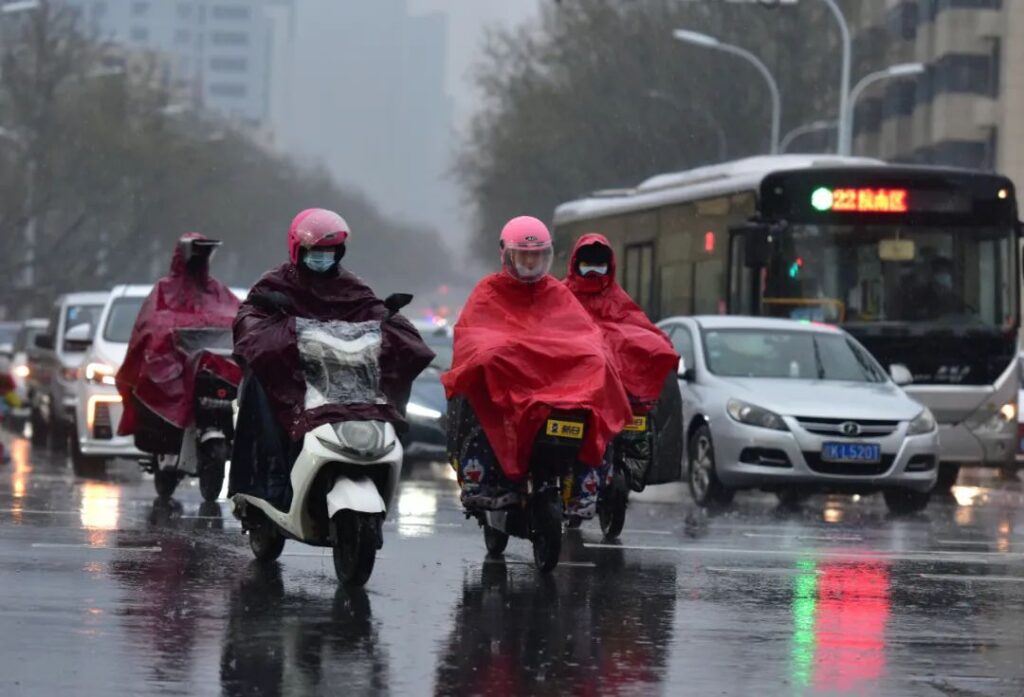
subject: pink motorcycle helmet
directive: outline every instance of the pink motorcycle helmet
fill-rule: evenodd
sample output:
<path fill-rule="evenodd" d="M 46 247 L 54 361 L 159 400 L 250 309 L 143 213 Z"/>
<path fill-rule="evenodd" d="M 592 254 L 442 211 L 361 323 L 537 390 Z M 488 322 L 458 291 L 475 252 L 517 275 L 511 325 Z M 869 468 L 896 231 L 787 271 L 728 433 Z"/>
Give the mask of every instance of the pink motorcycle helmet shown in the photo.
<path fill-rule="evenodd" d="M 536 218 L 528 216 L 520 216 L 509 221 L 501 231 L 500 244 L 503 271 L 517 280 L 527 283 L 537 282 L 549 272 L 553 261 L 553 248 L 551 236 L 545 224 Z"/>
<path fill-rule="evenodd" d="M 338 213 L 326 209 L 312 208 L 301 212 L 293 219 L 288 236 L 289 257 L 292 264 L 298 264 L 301 249 L 309 249 L 317 247 L 336 247 L 345 243 L 349 237 L 350 231 L 348 224 Z"/>

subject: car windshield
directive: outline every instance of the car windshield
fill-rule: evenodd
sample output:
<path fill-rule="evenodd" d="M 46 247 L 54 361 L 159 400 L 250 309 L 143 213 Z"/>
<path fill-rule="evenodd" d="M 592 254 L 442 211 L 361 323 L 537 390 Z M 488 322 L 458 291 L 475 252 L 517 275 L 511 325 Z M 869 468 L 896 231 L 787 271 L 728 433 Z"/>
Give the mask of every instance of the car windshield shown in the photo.
<path fill-rule="evenodd" d="M 23 352 L 34 346 L 35 339 L 37 335 L 45 334 L 46 330 L 45 326 L 41 327 L 27 325 L 22 327 L 15 342 L 14 348 L 16 352 Z"/>
<path fill-rule="evenodd" d="M 939 227 L 839 225 L 793 225 L 785 232 L 768 268 L 763 300 L 765 315 L 864 325 L 890 322 L 982 326 L 1000 328 L 1014 326 L 1016 311 L 1013 230 L 994 227 Z"/>
<path fill-rule="evenodd" d="M 141 297 L 125 297 L 113 301 L 103 332 L 103 340 L 114 343 L 128 343 L 136 320 L 145 298 Z"/>
<path fill-rule="evenodd" d="M 834 333 L 756 329 L 704 330 L 703 336 L 708 369 L 716 376 L 730 377 L 773 378 L 880 383 L 886 381 L 886 375 L 865 350 L 844 334 Z"/>

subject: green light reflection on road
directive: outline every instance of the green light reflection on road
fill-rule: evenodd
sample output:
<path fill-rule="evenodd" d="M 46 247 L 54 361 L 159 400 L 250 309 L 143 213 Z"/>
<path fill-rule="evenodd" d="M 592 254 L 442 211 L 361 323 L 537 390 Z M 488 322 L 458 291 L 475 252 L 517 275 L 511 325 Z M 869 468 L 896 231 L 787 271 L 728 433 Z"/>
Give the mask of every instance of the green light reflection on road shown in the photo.
<path fill-rule="evenodd" d="M 793 631 L 791 661 L 793 682 L 800 687 L 807 687 L 811 681 L 815 655 L 816 641 L 815 628 L 818 584 L 817 562 L 812 559 L 802 559 L 797 561 L 796 567 L 799 572 L 794 578 L 792 607 Z"/>

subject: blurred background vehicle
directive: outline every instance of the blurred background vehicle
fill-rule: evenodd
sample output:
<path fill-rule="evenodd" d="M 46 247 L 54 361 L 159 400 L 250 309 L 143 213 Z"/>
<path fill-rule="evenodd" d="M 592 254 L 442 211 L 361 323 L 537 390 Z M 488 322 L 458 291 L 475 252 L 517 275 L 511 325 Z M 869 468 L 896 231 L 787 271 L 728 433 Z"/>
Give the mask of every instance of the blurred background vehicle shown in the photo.
<path fill-rule="evenodd" d="M 833 326 L 789 320 L 728 316 L 673 317 L 660 323 L 683 360 L 680 381 L 686 425 L 687 479 L 694 500 L 701 506 L 729 504 L 737 490 L 755 488 L 775 491 L 784 504 L 794 504 L 815 491 L 866 494 L 882 491 L 889 509 L 900 514 L 925 509 L 937 476 L 939 437 L 936 421 L 929 410 L 906 395 L 898 385 L 906 375 L 888 376 L 867 350 L 847 333 Z"/>
<path fill-rule="evenodd" d="M 31 412 L 28 396 L 28 379 L 30 371 L 28 357 L 29 350 L 34 346 L 35 337 L 46 331 L 47 321 L 43 319 L 30 319 L 20 323 L 11 350 L 9 368 L 15 384 L 15 392 L 22 405 L 18 408 L 14 409 L 4 424 L 11 430 L 20 433 L 28 421 Z"/>
<path fill-rule="evenodd" d="M 62 295 L 57 298 L 52 307 L 45 332 L 35 337 L 34 346 L 29 351 L 28 393 L 31 411 L 32 441 L 34 445 L 62 446 L 72 426 L 76 404 L 76 390 L 79 368 L 98 325 L 100 315 L 109 296 L 109 292 L 81 292 Z"/>
<path fill-rule="evenodd" d="M 413 321 L 414 325 L 436 355 L 430 366 L 421 373 L 413 383 L 407 410 L 409 430 L 403 437 L 403 445 L 407 461 L 446 460 L 446 429 L 445 418 L 447 403 L 444 388 L 440 381 L 440 375 L 451 367 L 453 347 L 453 330 L 449 325 L 423 321 Z"/>
<path fill-rule="evenodd" d="M 133 328 L 140 309 L 152 287 L 148 285 L 121 285 L 113 288 L 99 316 L 95 333 L 83 357 L 78 375 L 73 423 L 69 445 L 72 464 L 76 474 L 85 474 L 103 469 L 109 459 L 117 457 L 138 458 L 143 454 L 135 448 L 133 437 L 117 436 L 117 429 L 122 413 L 122 400 L 116 388 L 115 376 L 124 360 Z"/>

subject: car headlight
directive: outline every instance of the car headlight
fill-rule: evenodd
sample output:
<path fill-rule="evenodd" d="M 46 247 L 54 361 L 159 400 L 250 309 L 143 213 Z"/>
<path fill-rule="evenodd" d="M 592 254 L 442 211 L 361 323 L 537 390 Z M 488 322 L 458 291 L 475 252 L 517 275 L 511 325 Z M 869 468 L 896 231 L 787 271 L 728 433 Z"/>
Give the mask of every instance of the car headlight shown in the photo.
<path fill-rule="evenodd" d="M 1006 429 L 1008 425 L 1016 422 L 1017 418 L 1017 405 L 1015 400 L 1004 404 L 996 408 L 995 405 L 991 405 L 988 411 L 981 413 L 976 425 L 971 429 L 978 432 L 998 432 Z"/>
<path fill-rule="evenodd" d="M 410 416 L 423 418 L 433 420 L 439 420 L 443 414 L 439 411 L 414 402 L 409 402 L 407 406 L 407 414 Z"/>
<path fill-rule="evenodd" d="M 90 383 L 107 385 L 112 386 L 116 385 L 115 377 L 116 370 L 111 366 L 107 364 L 98 362 L 92 362 L 86 365 L 84 372 L 85 380 Z"/>
<path fill-rule="evenodd" d="M 727 402 L 727 412 L 735 421 L 745 424 L 775 430 L 785 431 L 789 429 L 780 415 L 775 413 L 739 400 L 732 399 Z"/>
<path fill-rule="evenodd" d="M 13 372 L 16 377 L 23 379 L 27 379 L 31 373 L 30 369 L 28 365 L 19 365 L 14 368 Z"/>
<path fill-rule="evenodd" d="M 934 432 L 937 428 L 937 424 L 933 414 L 929 409 L 925 408 L 922 412 L 911 421 L 908 427 L 907 435 L 921 435 Z"/>

